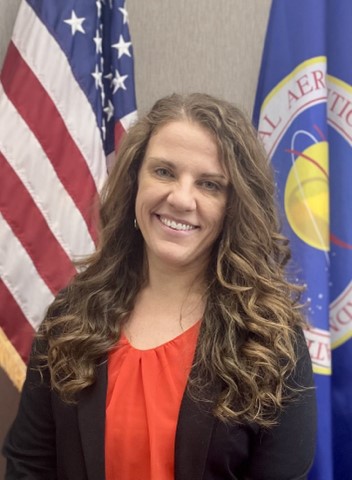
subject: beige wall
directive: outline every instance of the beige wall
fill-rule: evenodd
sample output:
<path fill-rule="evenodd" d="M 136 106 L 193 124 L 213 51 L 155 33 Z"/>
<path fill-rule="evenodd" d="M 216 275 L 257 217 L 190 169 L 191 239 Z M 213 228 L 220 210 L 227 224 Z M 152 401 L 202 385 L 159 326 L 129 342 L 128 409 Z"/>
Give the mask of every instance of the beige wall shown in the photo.
<path fill-rule="evenodd" d="M 11 34 L 14 21 L 15 21 L 16 15 L 20 1 L 18 0 L 0 0 L 0 13 L 1 11 L 0 20 L 0 65 L 2 65 L 3 60 L 6 50 Z"/>
<path fill-rule="evenodd" d="M 265 32 L 271 0 L 127 0 L 130 20 L 130 27 L 135 55 L 135 75 L 138 110 L 142 112 L 149 108 L 156 99 L 163 95 L 176 91 L 181 92 L 202 91 L 223 97 L 238 104 L 250 114 L 252 110 Z M 4 433 L 13 417 L 17 408 L 18 396 L 15 390 L 6 380 L 0 371 L 0 444 L 2 444 Z M 2 64 L 19 4 L 19 0 L 0 0 L 0 65 Z M 0 456 L 0 478 L 3 478 L 4 461 Z"/>
<path fill-rule="evenodd" d="M 203 91 L 220 96 L 237 103 L 250 113 L 252 109 L 260 61 L 270 4 L 270 0 L 156 0 L 144 2 L 136 0 L 128 0 L 127 4 L 130 16 L 130 28 L 135 51 L 137 97 L 139 106 L 142 111 L 146 108 L 157 98 L 172 91 Z"/>

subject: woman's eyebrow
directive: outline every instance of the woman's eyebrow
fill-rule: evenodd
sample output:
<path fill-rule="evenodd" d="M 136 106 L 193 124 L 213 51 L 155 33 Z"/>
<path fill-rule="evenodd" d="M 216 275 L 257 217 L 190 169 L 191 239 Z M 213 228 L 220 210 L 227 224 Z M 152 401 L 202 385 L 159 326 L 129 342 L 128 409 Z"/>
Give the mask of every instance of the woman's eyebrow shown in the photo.
<path fill-rule="evenodd" d="M 176 167 L 175 163 L 162 157 L 148 157 L 148 161 L 149 160 L 153 162 L 156 162 L 161 163 L 172 168 L 176 168 Z"/>
<path fill-rule="evenodd" d="M 228 178 L 223 174 L 218 173 L 214 173 L 208 172 L 210 173 L 203 173 L 199 176 L 202 178 L 209 178 L 221 180 L 227 182 L 228 180 Z"/>

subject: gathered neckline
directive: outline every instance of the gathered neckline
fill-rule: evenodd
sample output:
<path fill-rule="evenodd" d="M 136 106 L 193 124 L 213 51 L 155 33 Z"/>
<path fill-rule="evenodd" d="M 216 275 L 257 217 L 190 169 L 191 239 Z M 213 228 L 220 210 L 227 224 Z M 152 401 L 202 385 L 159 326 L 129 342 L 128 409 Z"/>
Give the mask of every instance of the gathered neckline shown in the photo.
<path fill-rule="evenodd" d="M 181 338 L 191 332 L 199 326 L 201 322 L 201 318 L 191 326 L 176 336 L 169 340 L 161 344 L 154 347 L 143 349 L 135 347 L 128 339 L 124 333 L 121 334 L 119 342 L 120 345 L 123 344 L 127 345 L 133 350 L 141 353 L 154 351 L 162 348 L 167 346 L 168 345 L 173 343 Z"/>

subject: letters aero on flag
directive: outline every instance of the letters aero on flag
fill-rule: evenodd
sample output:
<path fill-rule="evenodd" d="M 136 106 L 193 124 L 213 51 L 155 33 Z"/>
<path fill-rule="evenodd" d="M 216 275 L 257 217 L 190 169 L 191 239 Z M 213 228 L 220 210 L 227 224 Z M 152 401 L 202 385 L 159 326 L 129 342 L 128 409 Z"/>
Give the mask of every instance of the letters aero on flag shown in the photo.
<path fill-rule="evenodd" d="M 97 237 L 95 227 L 97 195 L 107 175 L 107 159 L 124 131 L 136 117 L 133 69 L 132 45 L 130 41 L 127 12 L 123 0 L 67 0 L 63 2 L 36 0 L 22 0 L 13 34 L 0 77 L 0 343 L 0 366 L 5 369 L 15 385 L 20 389 L 24 378 L 25 366 L 34 333 L 42 320 L 47 307 L 57 293 L 76 272 L 71 260 L 93 251 Z"/>
<path fill-rule="evenodd" d="M 301 0 L 291 1 L 273 0 L 271 8 L 255 105 L 254 120 L 275 170 L 278 190 L 278 200 L 284 219 L 284 229 L 291 241 L 294 262 L 289 274 L 307 286 L 303 299 L 311 326 L 306 335 L 315 374 L 318 404 L 318 432 L 316 456 L 310 475 L 311 480 L 337 480 L 351 478 L 352 466 L 352 332 L 352 219 L 351 215 L 352 195 L 352 64 L 350 60 L 352 5 L 351 0 Z"/>

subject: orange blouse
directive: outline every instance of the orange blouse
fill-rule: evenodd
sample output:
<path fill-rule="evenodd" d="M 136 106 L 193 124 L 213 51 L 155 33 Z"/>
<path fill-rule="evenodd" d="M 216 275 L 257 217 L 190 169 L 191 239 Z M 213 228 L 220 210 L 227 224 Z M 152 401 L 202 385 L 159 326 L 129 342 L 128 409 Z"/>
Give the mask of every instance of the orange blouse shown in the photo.
<path fill-rule="evenodd" d="M 145 480 L 174 480 L 174 458 L 175 436 L 179 410 L 194 355 L 200 325 L 198 321 L 196 324 L 172 340 L 160 346 L 146 350 L 138 350 L 131 345 L 126 337 L 122 336 L 116 349 L 110 353 L 108 361 L 108 384 L 106 406 L 106 422 L 105 445 L 106 480 L 133 480 L 141 478 Z"/>

